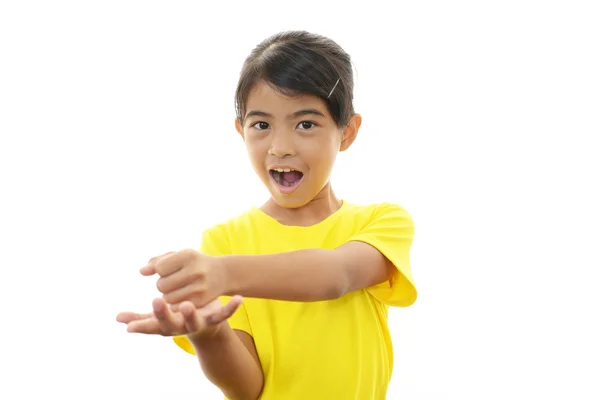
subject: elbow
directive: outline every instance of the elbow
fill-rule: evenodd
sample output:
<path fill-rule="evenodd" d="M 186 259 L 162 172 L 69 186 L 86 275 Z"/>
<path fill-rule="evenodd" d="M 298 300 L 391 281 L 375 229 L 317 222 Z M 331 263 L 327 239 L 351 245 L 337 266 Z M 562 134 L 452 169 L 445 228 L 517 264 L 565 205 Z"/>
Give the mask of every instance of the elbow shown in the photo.
<path fill-rule="evenodd" d="M 234 394 L 228 394 L 227 392 L 223 391 L 223 395 L 228 399 L 233 400 L 258 400 L 262 392 L 260 392 L 257 394 L 244 394 L 240 395 Z"/>
<path fill-rule="evenodd" d="M 237 390 L 229 390 L 231 391 L 222 390 L 223 395 L 228 399 L 233 400 L 258 400 L 262 394 L 263 389 L 264 385 L 264 379 L 261 378 L 261 383 L 252 388 L 248 388 L 240 391 L 238 387 Z"/>
<path fill-rule="evenodd" d="M 264 374 L 261 367 L 257 363 L 257 368 L 251 378 L 242 385 L 239 385 L 240 381 L 236 382 L 237 384 L 233 386 L 227 391 L 223 391 L 223 393 L 227 399 L 234 400 L 258 400 L 262 394 L 265 381 Z"/>
<path fill-rule="evenodd" d="M 227 392 L 223 391 L 223 395 L 228 399 L 233 400 L 258 400 L 259 396 L 247 395 L 241 395 L 231 394 Z"/>
<path fill-rule="evenodd" d="M 347 293 L 347 289 L 345 285 L 340 284 L 336 284 L 334 285 L 330 285 L 332 286 L 326 289 L 328 290 L 324 293 L 323 300 L 333 300 L 338 299 L 345 295 Z"/>

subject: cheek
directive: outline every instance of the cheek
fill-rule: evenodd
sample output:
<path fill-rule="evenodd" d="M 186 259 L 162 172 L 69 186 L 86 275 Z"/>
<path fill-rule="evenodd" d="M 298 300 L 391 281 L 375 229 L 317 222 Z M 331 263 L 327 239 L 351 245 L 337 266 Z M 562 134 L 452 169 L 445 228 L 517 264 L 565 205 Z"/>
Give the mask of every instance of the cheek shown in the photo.
<path fill-rule="evenodd" d="M 257 172 L 264 172 L 264 166 L 265 158 L 264 153 L 259 147 L 254 144 L 250 142 L 246 142 L 246 148 L 248 156 L 252 165 Z"/>
<path fill-rule="evenodd" d="M 317 173 L 320 175 L 327 175 L 331 172 L 332 168 L 337 156 L 339 149 L 334 143 L 321 143 L 321 146 L 317 149 L 309 153 L 311 155 L 305 158 L 305 160 L 311 167 L 313 173 Z"/>
<path fill-rule="evenodd" d="M 256 141 L 251 138 L 250 139 L 247 135 L 245 142 L 246 149 L 248 154 L 252 159 L 256 157 L 257 156 L 259 152 L 259 148 L 257 145 Z"/>

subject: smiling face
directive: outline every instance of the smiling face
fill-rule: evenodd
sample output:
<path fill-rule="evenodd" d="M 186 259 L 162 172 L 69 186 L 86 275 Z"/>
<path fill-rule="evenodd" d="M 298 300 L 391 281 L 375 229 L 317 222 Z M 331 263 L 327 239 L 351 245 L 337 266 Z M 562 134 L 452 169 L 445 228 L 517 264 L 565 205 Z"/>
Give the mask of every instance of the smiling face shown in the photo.
<path fill-rule="evenodd" d="M 268 189 L 273 199 L 278 205 L 288 208 L 296 208 L 304 206 L 317 197 L 329 183 L 329 178 L 338 152 L 346 150 L 353 143 L 362 119 L 358 114 L 353 116 L 347 126 L 343 128 L 338 127 L 332 118 L 324 101 L 316 96 L 304 95 L 289 97 L 282 94 L 263 82 L 258 82 L 249 94 L 245 109 L 247 110 L 242 124 L 236 119 L 236 128 L 244 139 L 253 168 Z"/>

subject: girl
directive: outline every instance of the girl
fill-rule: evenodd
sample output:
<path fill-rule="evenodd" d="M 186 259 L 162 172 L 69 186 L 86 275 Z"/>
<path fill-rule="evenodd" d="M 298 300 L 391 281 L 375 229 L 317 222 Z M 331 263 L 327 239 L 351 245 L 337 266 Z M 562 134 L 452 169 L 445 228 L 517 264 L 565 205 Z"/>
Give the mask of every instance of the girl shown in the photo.
<path fill-rule="evenodd" d="M 157 287 L 164 297 L 154 300 L 152 313 L 143 315 L 126 312 L 119 314 L 117 320 L 128 325 L 129 332 L 172 336 L 177 346 L 198 357 L 205 376 L 230 399 L 294 400 L 342 399 L 385 400 L 393 365 L 393 353 L 387 322 L 388 306 L 410 306 L 416 299 L 416 291 L 411 274 L 409 256 L 414 230 L 412 219 L 402 207 L 389 203 L 358 205 L 340 199 L 334 192 L 329 178 L 338 152 L 347 150 L 355 140 L 363 119 L 353 110 L 353 78 L 350 57 L 332 40 L 315 34 L 294 31 L 274 35 L 257 46 L 244 62 L 235 97 L 236 113 L 235 126 L 246 146 L 253 168 L 269 191 L 270 197 L 261 208 L 253 208 L 203 232 L 200 251 L 184 250 L 153 258 L 140 272 L 147 276 L 158 274 Z"/>

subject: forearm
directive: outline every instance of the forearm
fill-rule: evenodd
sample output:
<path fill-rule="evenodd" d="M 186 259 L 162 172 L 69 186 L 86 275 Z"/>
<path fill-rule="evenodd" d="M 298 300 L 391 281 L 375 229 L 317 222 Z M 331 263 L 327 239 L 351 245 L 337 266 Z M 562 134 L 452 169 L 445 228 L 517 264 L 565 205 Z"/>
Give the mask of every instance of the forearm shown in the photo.
<path fill-rule="evenodd" d="M 318 301 L 334 299 L 342 295 L 347 287 L 346 276 L 342 258 L 336 251 L 323 249 L 309 249 L 285 253 L 265 255 L 231 255 L 222 257 L 223 265 L 231 285 L 230 290 L 230 295 L 240 295 L 250 297 L 292 301 Z"/>
<path fill-rule="evenodd" d="M 262 391 L 263 381 L 263 373 L 261 367 L 247 349 L 227 322 L 224 322 L 217 333 L 209 338 L 197 338 L 190 336 L 189 338 L 194 347 L 202 369 L 207 378 L 214 384 L 221 389 L 230 400 L 256 400 Z"/>

